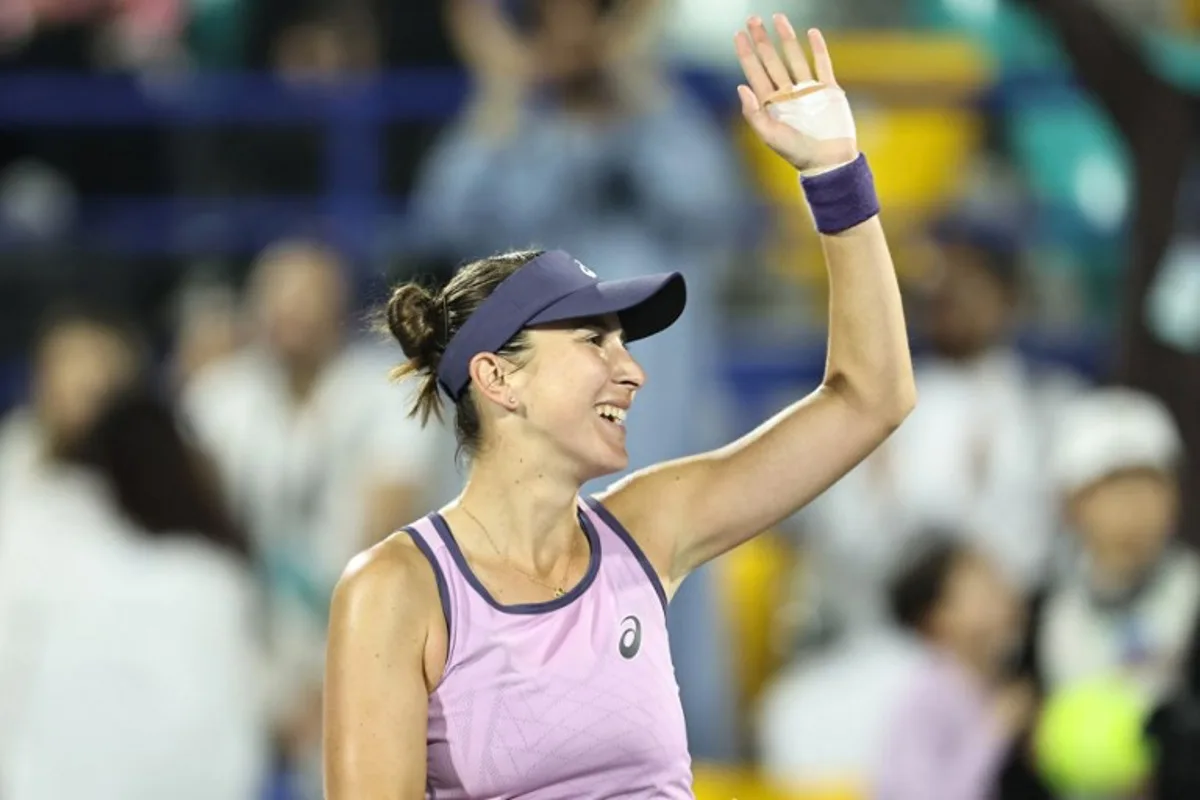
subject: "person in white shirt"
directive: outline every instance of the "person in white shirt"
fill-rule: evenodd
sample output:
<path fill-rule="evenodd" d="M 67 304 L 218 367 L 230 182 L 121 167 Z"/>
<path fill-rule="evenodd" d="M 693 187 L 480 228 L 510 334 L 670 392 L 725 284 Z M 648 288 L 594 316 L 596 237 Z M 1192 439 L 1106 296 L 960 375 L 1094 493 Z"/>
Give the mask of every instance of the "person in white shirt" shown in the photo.
<path fill-rule="evenodd" d="M 259 261 L 249 285 L 248 308 L 255 335 L 251 346 L 202 370 L 184 391 L 185 407 L 201 441 L 214 458 L 239 513 L 246 521 L 256 549 L 267 559 L 301 560 L 286 567 L 323 588 L 331 587 L 350 557 L 408 519 L 421 498 L 435 437 L 406 417 L 407 389 L 388 383 L 391 359 L 387 350 L 351 340 L 348 289 L 340 261 L 332 252 L 308 243 L 286 242 L 267 251 Z"/>
<path fill-rule="evenodd" d="M 1150 703 L 1162 701 L 1177 685 L 1200 607 L 1200 558 L 1178 538 L 1182 441 L 1175 419 L 1159 399 L 1136 390 L 1115 386 L 1090 393 L 1066 408 L 1055 437 L 1050 469 L 1079 544 L 1080 556 L 1075 572 L 1050 593 L 1039 616 L 1035 637 L 1038 674 L 1047 692 L 1090 678 L 1121 672 L 1141 688 Z"/>
<path fill-rule="evenodd" d="M 93 429 L 0 509 L 0 795 L 7 800 L 58 800 L 72 796 L 102 800 L 254 800 L 261 795 L 269 764 L 269 735 L 257 618 L 261 605 L 249 564 L 247 543 L 229 519 L 197 453 L 184 439 L 168 406 L 146 396 L 119 398 L 96 421 Z"/>
<path fill-rule="evenodd" d="M 182 400 L 200 442 L 213 459 L 237 515 L 248 529 L 254 554 L 269 583 L 271 603 L 269 630 L 277 673 L 277 711 L 283 747 L 295 763 L 316 763 L 327 607 L 332 588 L 351 557 L 411 519 L 430 502 L 431 474 L 439 473 L 440 430 L 423 428 L 407 416 L 409 389 L 388 381 L 393 362 L 392 353 L 351 338 L 347 279 L 338 255 L 316 244 L 290 240 L 266 250 L 251 275 L 247 301 L 252 343 L 241 351 L 200 371 L 185 389 Z"/>

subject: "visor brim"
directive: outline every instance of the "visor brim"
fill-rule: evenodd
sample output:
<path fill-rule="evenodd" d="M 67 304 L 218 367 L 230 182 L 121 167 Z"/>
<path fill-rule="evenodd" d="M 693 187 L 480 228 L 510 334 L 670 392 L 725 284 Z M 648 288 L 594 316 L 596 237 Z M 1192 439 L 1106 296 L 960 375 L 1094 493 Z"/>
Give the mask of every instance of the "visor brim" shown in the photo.
<path fill-rule="evenodd" d="M 654 335 L 671 326 L 683 313 L 687 300 L 686 283 L 681 273 L 676 272 L 610 281 L 602 281 L 569 294 L 544 309 L 527 322 L 528 326 L 616 314 L 620 318 L 626 341 L 633 341 Z"/>

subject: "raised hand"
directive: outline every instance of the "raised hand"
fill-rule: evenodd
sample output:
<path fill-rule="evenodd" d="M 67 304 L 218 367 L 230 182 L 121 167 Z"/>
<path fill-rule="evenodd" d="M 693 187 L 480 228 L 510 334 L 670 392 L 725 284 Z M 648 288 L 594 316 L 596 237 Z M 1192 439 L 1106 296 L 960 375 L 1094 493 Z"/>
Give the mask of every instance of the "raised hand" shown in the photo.
<path fill-rule="evenodd" d="M 739 31 L 734 38 L 737 54 L 748 84 L 738 86 L 744 117 L 764 142 L 803 173 L 819 171 L 852 161 L 858 154 L 854 123 L 844 92 L 837 85 L 829 52 L 822 35 L 815 28 L 807 33 L 815 69 L 815 78 L 797 34 L 785 14 L 775 14 L 772 20 L 780 41 L 780 49 L 776 48 L 761 18 L 752 16 L 745 31 Z"/>
<path fill-rule="evenodd" d="M 505 16 L 498 0 L 448 0 L 445 7 L 448 31 L 456 50 L 474 79 L 476 88 L 470 114 L 473 126 L 484 135 L 498 139 L 506 139 L 515 134 L 520 124 L 522 104 L 532 87 L 536 76 L 534 55 L 527 43 Z"/>
<path fill-rule="evenodd" d="M 450 0 L 445 7 L 450 37 L 459 55 L 476 80 L 488 87 L 500 85 L 523 88 L 532 81 L 534 70 L 534 59 L 526 42 L 508 20 L 497 0 Z"/>

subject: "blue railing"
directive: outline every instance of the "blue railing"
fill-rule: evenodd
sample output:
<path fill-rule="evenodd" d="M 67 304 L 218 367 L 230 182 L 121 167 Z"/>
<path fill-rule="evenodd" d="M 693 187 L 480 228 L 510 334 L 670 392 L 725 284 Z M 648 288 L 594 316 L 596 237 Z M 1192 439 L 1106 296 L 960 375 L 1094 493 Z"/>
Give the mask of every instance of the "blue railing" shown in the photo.
<path fill-rule="evenodd" d="M 369 255 L 381 248 L 402 249 L 407 237 L 403 203 L 383 196 L 380 185 L 383 127 L 390 123 L 440 122 L 454 116 L 470 90 L 465 75 L 453 70 L 419 70 L 384 74 L 365 79 L 345 79 L 333 84 L 287 82 L 271 76 L 251 74 L 199 74 L 137 79 L 115 76 L 87 77 L 47 74 L 0 78 L 0 127 L 122 127 L 150 125 L 181 128 L 211 124 L 323 125 L 326 133 L 323 172 L 324 190 L 316 197 L 263 197 L 246 199 L 138 198 L 87 198 L 81 209 L 75 236 L 83 246 L 130 254 L 247 254 L 288 233 L 309 228 L 318 220 L 323 232 L 352 258 Z M 732 108 L 733 77 L 693 71 L 682 76 L 689 89 L 720 114 Z M 0 230 L 0 247 L 16 247 L 22 241 Z"/>
<path fill-rule="evenodd" d="M 0 128 L 65 127 L 116 128 L 149 124 L 182 130 L 199 124 L 322 125 L 326 133 L 323 161 L 323 190 L 313 197 L 260 197 L 249 199 L 144 198 L 84 198 L 74 236 L 82 247 L 132 255 L 249 254 L 291 231 L 312 229 L 314 223 L 352 258 L 401 249 L 409 238 L 402 200 L 386 197 L 380 186 L 383 126 L 393 122 L 426 123 L 448 120 L 459 110 L 470 88 L 466 77 L 457 70 L 409 70 L 329 83 L 298 84 L 263 74 L 182 74 L 145 78 L 43 74 L 0 77 Z M 678 74 L 683 84 L 720 118 L 736 114 L 735 73 L 686 69 Z M 1015 96 L 1038 95 L 1038 102 L 1054 102 L 1072 90 L 1063 76 L 1015 76 L 977 98 L 985 105 L 1003 104 Z M 0 229 L 0 249 L 12 249 L 25 243 L 12 232 Z"/>

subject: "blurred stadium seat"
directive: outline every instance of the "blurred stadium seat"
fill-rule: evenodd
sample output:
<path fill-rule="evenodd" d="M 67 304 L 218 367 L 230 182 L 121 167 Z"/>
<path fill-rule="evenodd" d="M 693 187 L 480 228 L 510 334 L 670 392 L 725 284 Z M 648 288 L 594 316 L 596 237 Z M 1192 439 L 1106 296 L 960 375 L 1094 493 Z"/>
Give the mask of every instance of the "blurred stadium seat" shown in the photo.
<path fill-rule="evenodd" d="M 912 3 L 913 24 L 926 30 L 955 33 L 970 38 L 987 51 L 1001 74 L 1022 71 L 1059 68 L 1064 62 L 1061 52 L 1052 38 L 1030 11 L 1005 0 L 983 0 L 979 2 L 957 2 L 953 0 L 917 0 Z"/>
<path fill-rule="evenodd" d="M 1053 239 L 1068 238 L 1073 228 L 1083 225 L 1096 235 L 1107 236 L 1115 232 L 1125 220 L 1128 207 L 1129 169 L 1123 147 L 1107 119 L 1093 103 L 1080 95 L 1074 94 L 1048 102 L 1044 97 L 1013 98 L 1007 120 L 1007 136 L 1014 156 L 1024 167 L 1023 171 L 1035 196 L 1042 205 L 1057 212 L 1047 218 L 1057 222 L 1056 229 L 1042 231 Z"/>
<path fill-rule="evenodd" d="M 806 787 L 780 787 L 765 781 L 749 770 L 725 769 L 696 765 L 694 769 L 694 788 L 696 800 L 866 800 L 867 794 L 855 781 L 849 780 L 843 783 Z"/>
<path fill-rule="evenodd" d="M 778 654 L 775 645 L 779 609 L 788 595 L 788 583 L 794 576 L 792 553 L 778 533 L 768 532 L 729 553 L 719 561 L 724 603 L 729 617 L 733 650 L 738 653 L 738 677 L 743 708 L 752 708 L 762 686 L 778 664 Z"/>

